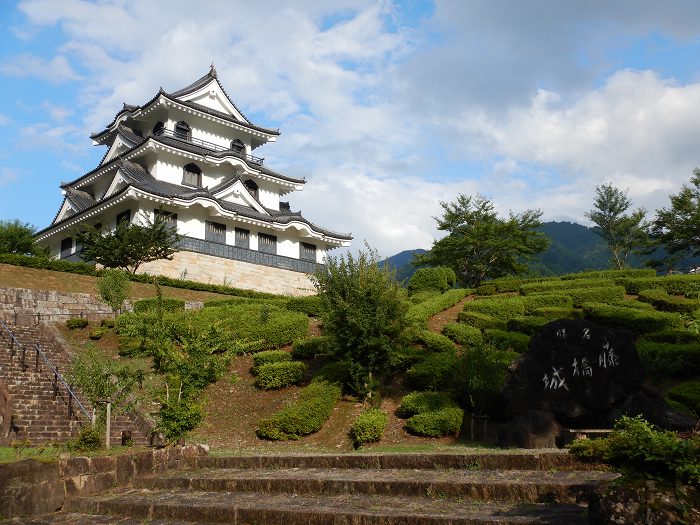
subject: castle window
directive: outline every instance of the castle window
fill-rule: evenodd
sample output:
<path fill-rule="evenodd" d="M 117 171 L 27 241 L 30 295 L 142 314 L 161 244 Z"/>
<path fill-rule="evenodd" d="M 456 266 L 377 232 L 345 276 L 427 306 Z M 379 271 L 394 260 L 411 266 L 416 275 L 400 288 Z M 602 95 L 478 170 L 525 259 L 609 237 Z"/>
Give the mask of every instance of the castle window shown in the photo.
<path fill-rule="evenodd" d="M 235 228 L 235 246 L 242 248 L 249 249 L 250 247 L 250 231 L 246 229 L 239 228 Z"/>
<path fill-rule="evenodd" d="M 258 200 L 259 196 L 259 189 L 257 184 L 252 180 L 249 179 L 244 182 L 244 185 L 250 194 L 257 200 Z"/>
<path fill-rule="evenodd" d="M 179 139 L 186 140 L 191 140 L 191 128 L 185 121 L 181 121 L 176 123 L 175 128 L 175 137 Z"/>
<path fill-rule="evenodd" d="M 304 242 L 300 242 L 300 259 L 313 262 L 316 262 L 316 245 Z"/>
<path fill-rule="evenodd" d="M 171 212 L 165 211 L 158 209 L 154 209 L 154 215 L 155 219 L 160 218 L 166 225 L 176 229 L 177 227 L 177 214 Z"/>
<path fill-rule="evenodd" d="M 273 235 L 263 234 L 265 233 L 258 233 L 258 248 L 260 252 L 271 254 L 277 254 L 277 237 Z"/>
<path fill-rule="evenodd" d="M 162 134 L 165 128 L 163 122 L 159 121 L 155 125 L 153 129 L 153 135 L 158 136 Z"/>
<path fill-rule="evenodd" d="M 195 164 L 191 163 L 184 166 L 183 171 L 183 175 L 182 184 L 197 187 L 201 187 L 202 183 L 202 170 Z"/>
<path fill-rule="evenodd" d="M 226 225 L 214 222 L 205 221 L 205 240 L 213 242 L 225 244 L 226 242 Z"/>
<path fill-rule="evenodd" d="M 245 146 L 243 142 L 239 139 L 236 139 L 231 142 L 231 149 L 237 153 L 244 153 L 245 151 Z"/>
<path fill-rule="evenodd" d="M 60 250 L 60 258 L 66 258 L 71 256 L 73 252 L 73 239 L 70 237 L 65 238 L 61 241 Z"/>
<path fill-rule="evenodd" d="M 122 221 L 126 221 L 127 225 L 128 224 L 130 223 L 131 215 L 131 210 L 127 210 L 116 215 L 116 225 L 119 225 Z"/>

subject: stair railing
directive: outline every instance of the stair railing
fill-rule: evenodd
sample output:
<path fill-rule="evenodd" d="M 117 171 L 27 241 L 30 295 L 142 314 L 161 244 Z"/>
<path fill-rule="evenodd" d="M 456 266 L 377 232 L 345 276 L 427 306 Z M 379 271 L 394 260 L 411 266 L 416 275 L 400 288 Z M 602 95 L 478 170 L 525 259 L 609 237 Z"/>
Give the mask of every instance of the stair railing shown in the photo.
<path fill-rule="evenodd" d="M 58 371 L 58 367 L 54 367 L 46 355 L 41 349 L 38 343 L 35 343 L 33 349 L 35 353 L 35 372 L 39 372 L 39 365 L 40 357 L 50 371 L 53 380 L 54 396 L 57 397 L 59 390 L 59 384 L 63 386 L 68 395 L 68 409 L 69 419 L 75 413 L 73 409 L 73 403 L 75 403 L 85 417 L 87 421 L 91 421 L 91 417 L 72 389 Z M 21 366 L 23 370 L 27 370 L 26 359 L 26 347 L 19 342 L 12 331 L 4 321 L 0 318 L 0 328 L 10 337 L 10 355 L 12 360 L 18 348 L 21 353 Z"/>

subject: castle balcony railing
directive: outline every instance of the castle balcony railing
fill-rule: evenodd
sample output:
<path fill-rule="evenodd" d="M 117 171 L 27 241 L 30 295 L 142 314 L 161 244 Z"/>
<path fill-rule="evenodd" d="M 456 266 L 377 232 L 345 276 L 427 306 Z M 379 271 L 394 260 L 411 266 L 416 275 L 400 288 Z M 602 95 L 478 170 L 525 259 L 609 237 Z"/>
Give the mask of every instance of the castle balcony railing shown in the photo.
<path fill-rule="evenodd" d="M 245 153 L 236 148 L 226 147 L 200 139 L 189 136 L 166 129 L 154 131 L 153 136 L 162 136 L 171 138 L 218 152 L 228 151 L 233 155 L 258 165 L 263 165 L 264 161 L 264 158 L 254 156 Z"/>

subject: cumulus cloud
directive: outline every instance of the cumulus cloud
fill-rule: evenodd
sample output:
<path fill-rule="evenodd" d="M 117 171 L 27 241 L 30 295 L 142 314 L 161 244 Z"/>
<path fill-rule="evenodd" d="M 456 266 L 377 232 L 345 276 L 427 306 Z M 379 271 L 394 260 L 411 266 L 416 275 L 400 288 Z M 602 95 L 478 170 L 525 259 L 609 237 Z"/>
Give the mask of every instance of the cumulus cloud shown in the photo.
<path fill-rule="evenodd" d="M 34 77 L 42 79 L 54 84 L 59 84 L 65 82 L 79 80 L 82 78 L 71 66 L 67 58 L 62 55 L 58 55 L 49 60 L 38 57 L 29 53 L 25 53 L 14 57 L 0 64 L 0 73 L 11 76 L 26 77 Z"/>

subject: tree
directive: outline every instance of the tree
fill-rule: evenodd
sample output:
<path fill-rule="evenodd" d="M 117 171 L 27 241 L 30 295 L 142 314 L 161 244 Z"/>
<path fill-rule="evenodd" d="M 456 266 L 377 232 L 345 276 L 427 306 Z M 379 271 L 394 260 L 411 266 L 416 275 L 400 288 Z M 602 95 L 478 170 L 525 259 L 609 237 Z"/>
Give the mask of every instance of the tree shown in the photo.
<path fill-rule="evenodd" d="M 98 263 L 107 268 L 118 268 L 135 274 L 141 264 L 162 259 L 172 260 L 176 245 L 179 239 L 174 227 L 167 222 L 162 213 L 156 213 L 153 222 L 146 216 L 144 220 L 145 225 L 121 221 L 113 231 L 108 231 L 89 225 L 83 226 L 76 234 L 76 241 L 84 247 L 81 256 L 85 261 Z"/>
<path fill-rule="evenodd" d="M 500 218 L 495 211 L 493 203 L 481 195 L 474 197 L 460 194 L 455 203 L 440 202 L 444 211 L 443 218 L 435 218 L 439 230 L 447 231 L 448 235 L 434 243 L 430 251 L 416 256 L 414 260 L 414 265 L 448 266 L 454 270 L 462 286 L 469 287 L 477 286 L 486 279 L 519 274 L 527 271 L 526 261 L 546 248 L 549 241 L 547 237 L 536 229 L 541 225 L 541 210 L 528 210 L 521 214 L 510 213 L 507 219 Z"/>
<path fill-rule="evenodd" d="M 602 237 L 606 242 L 612 256 L 612 261 L 619 270 L 627 267 L 627 258 L 632 253 L 644 253 L 649 247 L 648 223 L 644 219 L 647 211 L 641 208 L 627 214 L 633 203 L 627 196 L 627 190 L 623 191 L 609 183 L 595 187 L 596 196 L 593 209 L 585 214 L 595 225 L 593 231 Z"/>
<path fill-rule="evenodd" d="M 314 279 L 317 291 L 323 305 L 322 319 L 325 333 L 333 341 L 337 356 L 348 361 L 350 370 L 351 386 L 361 397 L 370 397 L 378 382 L 387 370 L 392 352 L 402 344 L 408 306 L 404 291 L 389 268 L 378 266 L 378 253 L 368 248 L 368 252 L 361 251 L 356 258 L 349 252 L 346 257 L 328 258 L 325 269 L 319 270 Z"/>
<path fill-rule="evenodd" d="M 665 247 L 670 257 L 681 258 L 685 256 L 700 256 L 700 168 L 695 168 L 690 180 L 691 185 L 684 184 L 679 193 L 670 196 L 671 206 L 657 211 L 652 227 L 652 236 Z"/>
<path fill-rule="evenodd" d="M 128 299 L 130 291 L 130 282 L 129 277 L 124 271 L 113 269 L 105 269 L 97 282 L 97 288 L 101 299 L 110 306 L 115 314 L 121 309 L 125 300 Z"/>
<path fill-rule="evenodd" d="M 36 245 L 34 239 L 36 228 L 32 225 L 28 223 L 23 223 L 17 219 L 10 221 L 0 221 L 0 253 L 5 253 L 25 255 L 40 255 L 45 256 L 49 253 L 47 250 Z"/>

